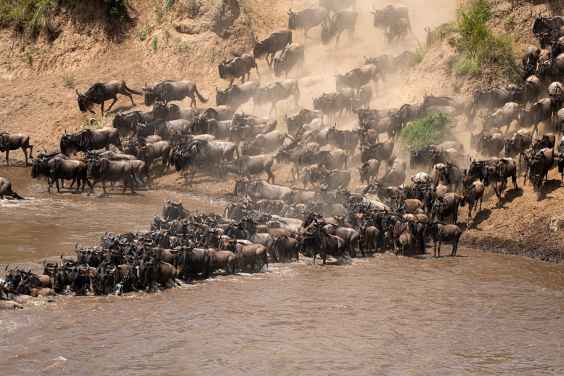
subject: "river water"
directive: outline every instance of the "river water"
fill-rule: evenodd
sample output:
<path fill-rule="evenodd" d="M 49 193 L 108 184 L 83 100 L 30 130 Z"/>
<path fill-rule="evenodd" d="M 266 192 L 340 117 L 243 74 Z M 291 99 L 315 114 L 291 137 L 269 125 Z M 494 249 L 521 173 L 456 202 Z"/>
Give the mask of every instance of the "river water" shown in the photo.
<path fill-rule="evenodd" d="M 160 293 L 135 293 L 124 296 L 83 297 L 63 296 L 35 301 L 19 311 L 0 311 L 0 374 L 183 374 L 187 375 L 308 374 L 350 375 L 355 374 L 416 375 L 429 374 L 560 374 L 564 372 L 563 278 L 564 266 L 518 257 L 513 257 L 460 248 L 457 257 L 432 258 L 429 254 L 414 258 L 398 257 L 387 253 L 341 265 L 313 266 L 306 262 L 270 265 L 268 272 L 217 277 Z M 104 231 L 122 232 L 147 228 L 154 213 L 161 211 L 164 197 L 182 199 L 185 207 L 207 211 L 223 207 L 206 199 L 173 192 L 142 192 L 137 196 L 112 195 L 108 198 L 47 194 L 42 184 L 29 183 L 28 169 L 10 168 L 9 173 L 15 189 L 23 197 L 36 197 L 23 203 L 0 202 L 0 263 L 41 260 L 45 257 L 71 252 L 76 241 L 86 244 L 97 243 Z M 0 168 L 0 176 L 6 176 L 8 171 Z"/>

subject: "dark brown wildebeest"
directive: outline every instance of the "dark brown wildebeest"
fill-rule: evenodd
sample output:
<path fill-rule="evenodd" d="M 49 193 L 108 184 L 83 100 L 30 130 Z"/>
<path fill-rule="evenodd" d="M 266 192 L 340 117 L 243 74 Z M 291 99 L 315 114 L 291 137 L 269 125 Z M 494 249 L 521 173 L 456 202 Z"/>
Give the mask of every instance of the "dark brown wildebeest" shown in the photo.
<path fill-rule="evenodd" d="M 478 150 L 479 146 L 478 146 L 481 141 L 483 137 L 490 138 L 491 138 L 492 135 L 497 133 L 501 134 L 501 130 L 497 128 L 490 128 L 492 129 L 487 129 L 483 130 L 478 134 L 474 135 L 471 131 L 470 134 L 470 148 L 475 149 L 473 150 Z"/>
<path fill-rule="evenodd" d="M 106 195 L 105 183 L 106 181 L 115 182 L 123 179 L 123 194 L 129 185 L 131 189 L 132 193 L 134 193 L 134 181 L 135 179 L 138 185 L 143 186 L 142 184 L 133 173 L 133 167 L 126 161 L 111 161 L 104 158 L 101 159 L 95 158 L 86 160 L 87 166 L 87 173 L 88 179 L 92 179 L 94 180 L 90 187 L 91 189 L 90 194 L 94 191 L 95 184 L 102 182 L 104 193 Z"/>
<path fill-rule="evenodd" d="M 532 134 L 534 137 L 535 131 L 538 138 L 538 125 L 539 123 L 547 120 L 551 121 L 553 114 L 552 100 L 549 98 L 544 98 L 539 101 L 531 106 L 531 108 L 527 110 L 523 109 L 520 110 L 520 115 L 519 124 L 521 128 L 525 128 L 533 126 Z"/>
<path fill-rule="evenodd" d="M 90 183 L 87 178 L 87 165 L 82 161 L 56 157 L 53 159 L 51 163 L 49 163 L 50 169 L 49 174 L 49 178 L 51 182 L 55 181 L 56 183 L 57 193 L 59 193 L 59 179 L 72 180 L 71 187 L 76 180 L 77 184 L 76 191 L 78 191 L 80 187 L 80 183 L 82 182 L 82 191 L 84 191 L 84 187 L 87 182 L 90 187 Z"/>
<path fill-rule="evenodd" d="M 362 128 L 358 128 L 353 130 L 358 136 L 360 145 L 369 146 L 370 146 L 374 145 L 378 143 L 379 135 L 376 130 L 372 129 L 370 129 L 366 130 Z"/>
<path fill-rule="evenodd" d="M 211 248 L 207 249 L 211 257 L 213 265 L 213 270 L 212 272 L 218 269 L 223 269 L 226 275 L 233 274 L 235 273 L 235 268 L 234 270 L 236 260 L 236 256 L 233 252 L 225 250 L 219 250 Z"/>
<path fill-rule="evenodd" d="M 482 125 L 483 129 L 497 128 L 501 129 L 502 127 L 507 126 L 505 134 L 507 134 L 513 120 L 519 120 L 519 105 L 514 102 L 509 102 L 502 108 L 495 110 L 491 115 L 487 115 L 483 119 L 483 123 Z"/>
<path fill-rule="evenodd" d="M 356 148 L 358 144 L 359 139 L 354 130 L 336 130 L 336 123 L 334 126 L 330 127 L 327 133 L 326 138 L 328 144 L 334 148 L 342 149 L 346 151 L 348 157 L 351 158 L 354 154 Z"/>
<path fill-rule="evenodd" d="M 399 109 L 398 113 L 402 126 L 408 125 L 406 124 L 420 118 L 419 114 L 421 110 L 422 106 L 422 102 L 418 104 L 410 105 L 409 104 L 405 104 Z"/>
<path fill-rule="evenodd" d="M 279 260 L 281 261 L 286 258 L 291 260 L 293 255 L 295 255 L 296 260 L 299 260 L 299 242 L 295 239 L 292 238 L 285 235 L 275 236 L 272 246 L 273 250 L 279 254 Z"/>
<path fill-rule="evenodd" d="M 150 169 L 152 163 L 154 159 L 162 158 L 162 170 L 161 175 L 164 174 L 165 168 L 168 170 L 169 164 L 169 159 L 171 148 L 167 141 L 161 141 L 151 144 L 143 144 L 139 143 L 137 149 L 138 151 L 137 158 L 145 163 L 147 169 Z"/>
<path fill-rule="evenodd" d="M 231 55 L 235 57 L 227 61 L 225 59 L 221 61 L 218 67 L 219 73 L 220 78 L 227 80 L 231 80 L 229 86 L 232 86 L 234 80 L 238 78 L 242 78 L 242 84 L 246 83 L 245 82 L 245 75 L 248 75 L 248 79 L 250 79 L 250 72 L 252 68 L 256 69 L 258 77 L 260 78 L 257 65 L 254 57 L 248 54 L 238 55 L 231 51 Z"/>
<path fill-rule="evenodd" d="M 220 161 L 219 168 L 219 176 L 222 180 L 226 173 L 230 173 L 238 175 L 240 177 L 247 177 L 248 180 L 251 180 L 251 175 L 260 174 L 265 171 L 268 175 L 267 182 L 272 179 L 272 184 L 274 184 L 275 177 L 271 170 L 274 161 L 274 157 L 267 155 L 258 155 L 256 156 L 243 156 L 233 161 Z"/>
<path fill-rule="evenodd" d="M 397 42 L 398 44 L 404 39 L 407 34 L 410 27 L 409 21 L 403 18 L 401 18 L 389 26 L 389 30 L 385 30 L 384 32 L 388 45 L 393 45 L 394 39 L 398 38 Z"/>
<path fill-rule="evenodd" d="M 327 170 L 323 167 L 316 170 L 319 175 L 319 183 L 324 186 L 329 190 L 334 190 L 340 187 L 346 188 L 349 184 L 351 179 L 351 175 L 349 171 L 345 170 Z"/>
<path fill-rule="evenodd" d="M 325 151 L 313 152 L 307 149 L 303 149 L 298 158 L 296 164 L 300 166 L 307 166 L 315 164 L 319 164 L 319 167 L 325 166 L 324 167 L 329 170 L 339 170 L 343 168 L 347 169 L 347 157 L 345 151 L 341 149 L 336 149 L 329 151 Z"/>
<path fill-rule="evenodd" d="M 440 257 L 440 251 L 441 245 L 443 241 L 452 241 L 453 245 L 451 256 L 456 256 L 457 249 L 459 240 L 462 234 L 462 230 L 457 226 L 455 224 L 449 225 L 442 222 L 436 222 L 434 223 L 429 223 L 425 226 L 424 233 L 425 237 L 429 236 L 433 239 L 434 245 L 434 257 Z"/>
<path fill-rule="evenodd" d="M 469 188 L 463 188 L 460 192 L 461 199 L 460 202 L 460 206 L 464 207 L 467 202 L 469 210 L 467 220 L 467 227 L 469 227 L 469 223 L 471 218 L 472 210 L 477 208 L 479 200 L 480 206 L 479 211 L 481 211 L 481 208 L 484 190 L 485 190 L 485 186 L 481 181 L 476 181 L 471 184 Z"/>
<path fill-rule="evenodd" d="M 244 273 L 249 265 L 254 272 L 256 266 L 259 272 L 265 264 L 268 270 L 268 258 L 267 249 L 264 245 L 258 244 L 250 244 L 246 245 L 235 242 L 236 248 L 236 261 L 241 269 Z"/>
<path fill-rule="evenodd" d="M 302 125 L 310 122 L 315 119 L 323 119 L 323 113 L 317 110 L 313 110 L 303 109 L 296 115 L 288 117 L 289 116 L 285 115 L 285 119 L 287 124 L 288 133 L 293 136 L 297 134 L 297 132 L 301 129 Z"/>
<path fill-rule="evenodd" d="M 372 81 L 378 86 L 378 77 L 380 77 L 384 83 L 385 79 L 379 68 L 373 64 L 363 65 L 361 68 L 354 69 L 344 74 L 338 74 L 335 72 L 334 76 L 336 79 L 336 90 L 340 91 L 346 88 L 358 89 Z"/>
<path fill-rule="evenodd" d="M 540 193 L 540 191 L 543 184 L 543 177 L 545 182 L 547 182 L 548 172 L 553 167 L 554 163 L 554 154 L 552 149 L 545 148 L 530 157 L 526 157 L 529 170 L 529 178 L 533 183 Z"/>
<path fill-rule="evenodd" d="M 519 156 L 519 164 L 521 161 L 522 153 L 530 147 L 532 142 L 531 133 L 525 129 L 521 129 L 514 133 L 511 139 L 505 140 L 505 157 L 515 156 Z"/>
<path fill-rule="evenodd" d="M 539 78 L 542 83 L 546 81 L 551 82 L 557 81 L 561 79 L 564 73 L 564 53 L 562 53 L 554 58 L 554 56 L 542 62 L 540 58 L 537 66 L 537 70 L 535 73 Z"/>
<path fill-rule="evenodd" d="M 491 183 L 498 198 L 498 203 L 501 202 L 501 196 L 507 184 L 507 179 L 511 176 L 514 185 L 514 189 L 518 189 L 517 180 L 517 169 L 516 162 L 511 158 L 504 158 L 498 162 L 494 162 L 494 166 L 489 166 L 485 165 L 483 171 L 483 181 L 486 188 Z M 497 187 L 497 183 L 500 183 L 500 187 L 498 191 Z M 552 151 L 550 151 L 550 157 L 552 157 Z"/>
<path fill-rule="evenodd" d="M 201 273 L 203 278 L 209 278 L 213 270 L 213 262 L 211 254 L 208 250 L 197 248 L 182 247 L 180 251 L 179 262 L 179 275 L 185 278 L 192 279 L 197 273 Z"/>
<path fill-rule="evenodd" d="M 280 29 L 279 31 L 272 34 L 269 37 L 262 41 L 259 41 L 257 37 L 255 37 L 255 41 L 253 49 L 253 55 L 255 59 L 265 56 L 268 66 L 271 67 L 275 54 L 279 51 L 284 50 L 286 46 L 292 44 L 292 31 L 288 29 Z M 269 54 L 271 59 L 269 62 Z"/>
<path fill-rule="evenodd" d="M 533 75 L 526 79 L 526 80 L 521 86 L 520 84 L 518 88 L 515 92 L 514 101 L 525 107 L 530 103 L 537 103 L 540 91 L 540 80 L 537 76 Z"/>
<path fill-rule="evenodd" d="M 370 184 L 374 182 L 378 175 L 378 174 L 382 160 L 370 159 L 356 168 L 359 170 L 361 184 L 366 180 L 366 184 Z"/>
<path fill-rule="evenodd" d="M 291 79 L 280 82 L 276 82 L 264 87 L 257 88 L 254 99 L 255 103 L 259 106 L 268 103 L 272 103 L 271 108 L 269 111 L 269 116 L 273 109 L 276 113 L 276 103 L 293 96 L 296 108 L 300 106 L 298 103 L 300 96 L 300 92 L 297 80 Z"/>
<path fill-rule="evenodd" d="M 307 9 L 299 12 L 292 12 L 291 7 L 287 13 L 289 17 L 288 22 L 288 29 L 292 30 L 303 29 L 304 31 L 304 46 L 307 42 L 307 38 L 312 39 L 306 35 L 310 29 L 319 25 L 323 22 L 329 20 L 329 12 L 326 8 L 319 7 L 315 8 Z"/>
<path fill-rule="evenodd" d="M 25 157 L 25 162 L 28 166 L 28 160 L 27 149 L 29 149 L 30 153 L 29 157 L 32 158 L 33 145 L 29 145 L 29 136 L 22 134 L 9 134 L 4 132 L 0 134 L 0 152 L 6 152 L 6 162 L 9 167 L 9 152 L 12 150 L 16 150 L 21 147 Z"/>
<path fill-rule="evenodd" d="M 221 91 L 216 88 L 216 105 L 226 105 L 230 107 L 235 111 L 243 104 L 247 103 L 249 100 L 255 96 L 256 92 L 260 85 L 259 82 L 253 81 L 248 81 L 241 85 L 235 85 L 231 86 L 225 90 Z M 254 103 L 254 107 L 256 107 L 256 103 Z"/>
<path fill-rule="evenodd" d="M 406 162 L 399 158 L 395 157 L 387 162 L 389 168 L 381 179 L 377 179 L 375 184 L 380 187 L 394 187 L 402 185 L 405 181 L 406 177 Z"/>
<path fill-rule="evenodd" d="M 238 147 L 241 142 L 252 142 L 257 135 L 261 134 L 265 134 L 274 130 L 266 124 L 262 123 L 263 124 L 250 125 L 246 125 L 238 126 L 232 125 L 229 130 L 229 137 Z"/>
<path fill-rule="evenodd" d="M 220 121 L 224 121 L 231 120 L 233 116 L 233 111 L 230 106 L 223 105 L 219 105 L 221 106 L 207 108 L 201 115 L 202 118 L 210 119 L 214 119 Z"/>
<path fill-rule="evenodd" d="M 23 198 L 16 193 L 12 191 L 11 186 L 11 182 L 10 182 L 6 179 L 2 177 L 0 177 L 0 199 L 4 199 L 4 196 L 9 196 L 15 199 L 23 200 Z"/>
<path fill-rule="evenodd" d="M 495 133 L 489 137 L 485 136 L 481 136 L 481 139 L 478 141 L 476 149 L 479 155 L 484 155 L 488 157 L 497 156 L 503 149 L 505 143 L 503 139 L 503 135 L 500 133 Z"/>
<path fill-rule="evenodd" d="M 166 102 L 156 101 L 153 106 L 152 115 L 154 120 L 165 119 L 163 120 L 169 121 L 181 119 L 192 121 L 197 117 L 199 113 L 196 109 L 191 107 L 187 108 L 181 108 L 174 104 L 170 104 Z"/>
<path fill-rule="evenodd" d="M 438 197 L 433 204 L 431 214 L 433 220 L 437 216 L 439 221 L 444 221 L 445 217 L 453 216 L 453 224 L 456 224 L 458 217 L 459 204 L 461 199 L 460 195 L 456 193 L 451 192 L 446 194 L 442 197 Z"/>
<path fill-rule="evenodd" d="M 521 76 L 523 80 L 527 80 L 527 78 L 534 75 L 541 52 L 539 48 L 531 44 L 526 50 L 521 62 L 518 66 L 521 70 Z"/>
<path fill-rule="evenodd" d="M 304 248 L 308 251 L 313 254 L 313 258 L 312 262 L 315 266 L 316 254 L 320 254 L 323 260 L 323 265 L 326 265 L 326 258 L 328 254 L 338 257 L 341 257 L 345 248 L 345 241 L 341 238 L 337 236 L 328 234 L 324 228 L 314 228 L 309 229 L 304 235 Z"/>
<path fill-rule="evenodd" d="M 354 9 L 349 8 L 338 12 L 334 14 L 328 25 L 322 24 L 321 40 L 323 45 L 328 45 L 333 38 L 336 38 L 336 43 L 333 49 L 337 49 L 339 42 L 340 36 L 343 31 L 348 30 L 349 41 L 354 39 L 354 31 L 358 14 Z"/>
<path fill-rule="evenodd" d="M 297 43 L 292 43 L 289 47 L 285 48 L 279 58 L 274 58 L 273 63 L 274 73 L 276 77 L 281 76 L 283 72 L 286 80 L 289 73 L 294 66 L 296 66 L 296 77 L 300 77 L 299 76 L 300 69 L 305 59 L 304 52 L 304 45 Z"/>
<path fill-rule="evenodd" d="M 228 137 L 230 133 L 230 126 L 228 122 L 220 121 L 213 119 L 208 119 L 200 116 L 195 118 L 189 126 L 188 131 L 197 135 L 205 134 L 209 134 L 213 135 L 217 139 L 224 139 Z"/>
<path fill-rule="evenodd" d="M 485 108 L 491 111 L 496 108 L 502 108 L 505 104 L 510 102 L 514 102 L 515 92 L 506 88 L 493 87 L 495 88 L 491 88 L 483 90 L 476 90 L 474 93 L 473 105 L 473 109 L 476 110 L 480 108 Z"/>
<path fill-rule="evenodd" d="M 178 277 L 178 270 L 172 265 L 157 258 L 151 258 L 150 260 L 141 262 L 139 266 L 139 282 L 142 288 L 148 288 L 154 281 L 163 286 Z"/>
<path fill-rule="evenodd" d="M 279 131 L 274 131 L 264 134 L 258 134 L 250 143 L 244 142 L 242 148 L 242 155 L 255 155 L 273 152 L 277 150 L 281 146 L 282 146 L 287 134 L 284 134 Z"/>
<path fill-rule="evenodd" d="M 80 151 L 85 152 L 98 150 L 104 148 L 109 151 L 110 145 L 114 145 L 121 151 L 123 151 L 119 136 L 119 131 L 115 128 L 104 128 L 100 129 L 85 129 L 70 135 L 65 131 L 60 140 L 60 149 L 62 154 L 75 154 Z"/>
<path fill-rule="evenodd" d="M 313 98 L 313 106 L 315 110 L 319 110 L 330 119 L 339 113 L 339 120 L 342 115 L 343 111 L 350 111 L 351 107 L 352 100 L 354 99 L 354 90 L 350 89 L 344 89 L 349 90 L 352 95 L 347 95 L 349 92 L 341 91 L 325 94 L 327 93 L 323 93 L 321 97 Z"/>
<path fill-rule="evenodd" d="M 369 147 L 363 146 L 358 149 L 361 151 L 361 162 L 363 163 L 371 159 L 375 159 L 380 161 L 385 160 L 383 161 L 388 161 L 391 157 L 393 152 L 394 144 L 392 140 L 388 139 L 385 141 Z"/>
<path fill-rule="evenodd" d="M 409 24 L 408 29 L 412 31 L 409 21 L 408 7 L 401 5 L 389 5 L 383 9 L 376 9 L 374 4 L 372 12 L 370 13 L 374 15 L 374 27 L 379 28 L 386 30 L 389 26 L 396 22 L 398 19 L 403 18 L 407 20 Z"/>
<path fill-rule="evenodd" d="M 555 141 L 556 139 L 554 134 L 552 133 L 548 133 L 543 135 L 541 139 L 537 139 L 533 140 L 532 144 L 533 150 L 534 152 L 538 152 L 541 149 L 547 148 L 552 149 L 555 147 Z"/>
<path fill-rule="evenodd" d="M 165 102 L 176 101 L 181 101 L 188 96 L 191 100 L 190 107 L 196 107 L 195 94 L 202 103 L 207 103 L 208 100 L 206 99 L 198 92 L 196 84 L 190 81 L 174 81 L 166 80 L 152 87 L 148 87 L 146 83 L 142 90 L 145 92 L 144 97 L 144 104 L 147 106 L 151 106 L 157 101 Z"/>
<path fill-rule="evenodd" d="M 382 117 L 377 121 L 371 121 L 364 125 L 366 127 L 363 129 L 371 129 L 375 131 L 376 135 L 376 141 L 379 142 L 379 135 L 385 133 L 388 135 L 388 139 L 394 140 L 398 136 L 401 131 L 401 121 L 399 115 L 390 112 L 389 116 Z"/>
<path fill-rule="evenodd" d="M 142 95 L 142 93 L 129 89 L 126 85 L 124 80 L 118 80 L 107 83 L 96 83 L 85 93 L 80 93 L 76 90 L 78 104 L 81 111 L 84 112 L 89 111 L 92 113 L 96 113 L 92 110 L 93 104 L 101 104 L 102 117 L 104 114 L 104 102 L 113 98 L 113 101 L 107 110 L 110 111 L 112 107 L 117 101 L 117 94 L 127 95 L 131 99 L 132 105 L 135 105 L 131 94 Z"/>
<path fill-rule="evenodd" d="M 147 124 L 152 121 L 152 110 L 148 110 L 146 111 L 134 111 L 129 113 L 123 114 L 120 110 L 115 116 L 112 123 L 113 128 L 117 128 L 123 135 L 130 132 L 136 133 L 138 124 Z"/>

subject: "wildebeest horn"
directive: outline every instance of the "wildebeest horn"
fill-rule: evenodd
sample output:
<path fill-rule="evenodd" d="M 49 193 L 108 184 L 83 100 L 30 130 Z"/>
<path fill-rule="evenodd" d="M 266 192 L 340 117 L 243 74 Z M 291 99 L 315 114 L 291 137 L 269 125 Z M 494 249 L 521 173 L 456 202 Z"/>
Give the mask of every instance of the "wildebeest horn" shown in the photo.
<path fill-rule="evenodd" d="M 375 11 L 378 10 L 374 7 L 377 5 L 373 5 L 373 10 Z"/>

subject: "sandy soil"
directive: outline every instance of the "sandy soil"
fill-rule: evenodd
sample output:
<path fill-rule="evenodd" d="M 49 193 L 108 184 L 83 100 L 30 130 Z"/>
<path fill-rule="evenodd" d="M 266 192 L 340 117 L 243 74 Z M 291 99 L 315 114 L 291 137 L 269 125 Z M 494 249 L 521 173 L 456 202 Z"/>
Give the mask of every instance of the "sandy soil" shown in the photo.
<path fill-rule="evenodd" d="M 61 13 L 54 19 L 58 36 L 52 41 L 42 38 L 32 43 L 20 39 L 7 30 L 0 30 L 0 85 L 0 131 L 29 133 L 36 150 L 57 151 L 61 133 L 65 130 L 71 132 L 88 126 L 89 115 L 80 113 L 76 101 L 75 88 L 84 93 L 94 82 L 105 82 L 115 79 L 124 79 L 129 87 L 139 90 L 145 83 L 154 84 L 166 79 L 177 80 L 186 79 L 196 82 L 203 96 L 210 99 L 207 105 L 215 105 L 215 88 L 226 88 L 228 83 L 218 78 L 216 65 L 232 51 L 240 53 L 251 51 L 254 38 L 264 39 L 273 32 L 287 25 L 287 9 L 298 10 L 318 5 L 314 0 L 303 1 L 215 0 L 202 2 L 198 15 L 193 19 L 188 17 L 182 7 L 183 1 L 176 1 L 170 11 L 164 13 L 159 24 L 156 10 L 164 8 L 152 1 L 129 1 L 132 21 L 125 31 L 117 32 L 115 27 L 92 15 L 96 13 L 91 5 L 80 4 L 70 13 Z M 385 45 L 383 33 L 372 26 L 372 1 L 357 1 L 358 19 L 353 41 L 344 32 L 339 50 L 320 44 L 320 27 L 312 29 L 306 48 L 306 63 L 298 78 L 301 94 L 298 109 L 291 101 L 279 102 L 276 116 L 279 121 L 278 129 L 285 130 L 284 115 L 296 113 L 300 108 L 312 108 L 312 97 L 335 90 L 334 71 L 345 72 L 363 65 L 364 57 L 398 53 L 415 48 L 418 40 L 425 44 L 425 26 L 434 27 L 453 19 L 456 3 L 448 0 L 419 1 L 411 0 L 402 2 L 409 7 L 414 32 L 396 48 Z M 563 197 L 558 175 L 553 172 L 549 183 L 540 196 L 530 187 L 522 187 L 522 177 L 519 191 L 510 191 L 500 206 L 489 192 L 481 210 L 463 236 L 463 242 L 469 246 L 502 252 L 524 254 L 553 261 L 560 260 L 562 207 L 558 203 Z M 420 65 L 403 81 L 399 74 L 388 76 L 386 84 L 381 83 L 370 107 L 384 109 L 422 101 L 423 94 L 428 92 L 437 95 L 470 96 L 473 90 L 491 83 L 451 77 L 445 69 L 445 59 L 454 52 L 446 41 L 431 50 Z M 533 41 L 531 16 L 524 9 L 549 13 L 546 5 L 518 4 L 494 0 L 493 4 L 497 13 L 492 23 L 499 26 L 512 14 L 519 48 L 523 49 Z M 227 198 L 234 185 L 233 180 L 219 181 L 216 175 L 197 175 L 193 185 L 186 187 L 178 174 L 170 170 L 155 181 L 155 187 L 187 190 Z M 141 97 L 134 97 L 136 105 L 132 106 L 127 98 L 121 97 L 106 118 L 97 118 L 97 124 L 108 125 L 117 111 L 145 110 Z M 277 183 L 302 187 L 292 181 L 288 166 L 274 166 Z M 269 73 L 265 61 L 259 61 L 261 85 L 279 80 Z M 459 119 L 458 138 L 470 150 L 465 120 Z M 358 153 L 348 165 L 354 178 L 351 187 L 358 186 Z M 351 114 L 340 121 L 338 127 L 343 129 L 355 126 L 355 117 Z M 303 43 L 303 33 L 295 32 L 293 41 Z M 268 107 L 255 110 L 254 115 L 267 115 Z M 466 209 L 462 208 L 459 224 L 466 223 Z M 21 152 L 14 152 L 11 157 L 23 163 Z M 241 109 L 250 114 L 253 108 L 250 102 Z M 144 41 L 140 40 L 141 32 L 150 28 Z M 256 72 L 252 72 L 251 79 L 258 80 Z M 296 72 L 292 71 L 289 78 L 295 78 Z M 186 99 L 180 106 L 189 106 Z M 157 49 L 152 48 L 156 37 Z M 477 118 L 475 128 L 480 129 Z"/>

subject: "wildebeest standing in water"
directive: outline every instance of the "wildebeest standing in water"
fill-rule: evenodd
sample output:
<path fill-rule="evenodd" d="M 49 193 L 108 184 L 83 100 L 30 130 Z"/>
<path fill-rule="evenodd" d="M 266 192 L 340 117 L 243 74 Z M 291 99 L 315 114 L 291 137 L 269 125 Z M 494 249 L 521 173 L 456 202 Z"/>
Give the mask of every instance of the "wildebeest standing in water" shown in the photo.
<path fill-rule="evenodd" d="M 102 117 L 104 114 L 104 102 L 107 100 L 114 99 L 107 111 L 110 111 L 112 107 L 117 101 L 117 94 L 127 95 L 131 99 L 132 105 L 135 105 L 131 94 L 141 95 L 143 94 L 127 87 L 124 80 L 116 80 L 105 84 L 103 83 L 96 83 L 84 94 L 80 93 L 76 89 L 77 98 L 80 110 L 83 112 L 90 111 L 91 113 L 95 113 L 92 109 L 93 104 L 101 104 Z"/>
<path fill-rule="evenodd" d="M 6 152 L 6 158 L 7 166 L 9 166 L 9 152 L 12 150 L 16 150 L 20 147 L 24 153 L 25 157 L 25 162 L 27 166 L 28 160 L 27 149 L 29 149 L 30 153 L 29 157 L 32 158 L 33 145 L 29 145 L 29 136 L 22 134 L 16 134 L 0 133 L 0 152 Z"/>
<path fill-rule="evenodd" d="M 11 187 L 11 183 L 6 179 L 2 177 L 0 177 L 0 199 L 4 199 L 4 196 L 11 196 L 12 198 L 17 199 L 23 200 L 23 198 L 16 193 L 12 191 Z"/>
<path fill-rule="evenodd" d="M 119 136 L 119 131 L 115 128 L 105 128 L 101 129 L 85 129 L 70 135 L 67 134 L 66 129 L 62 136 L 60 142 L 61 153 L 66 154 L 75 154 L 80 151 L 84 152 L 98 150 L 104 148 L 109 151 L 110 145 L 114 145 L 121 151 L 123 151 Z"/>
<path fill-rule="evenodd" d="M 298 12 L 292 12 L 291 7 L 288 13 L 289 18 L 288 23 L 288 29 L 292 30 L 303 29 L 304 31 L 304 46 L 306 43 L 308 38 L 311 39 L 311 38 L 307 36 L 308 31 L 313 27 L 320 25 L 324 21 L 329 21 L 329 12 L 326 8 L 318 7 L 316 8 L 308 9 Z"/>
<path fill-rule="evenodd" d="M 86 160 L 87 166 L 87 177 L 94 180 L 91 185 L 91 189 L 90 193 L 93 193 L 95 184 L 102 182 L 104 194 L 106 194 L 105 181 L 115 182 L 123 179 L 123 192 L 124 194 L 128 186 L 131 188 L 131 192 L 134 193 L 134 180 L 140 187 L 144 186 L 134 174 L 132 165 L 126 161 L 111 161 L 105 158 L 91 158 Z"/>
<path fill-rule="evenodd" d="M 256 69 L 258 77 L 260 78 L 260 76 L 256 62 L 255 58 L 248 54 L 238 55 L 231 51 L 231 55 L 235 57 L 227 62 L 226 59 L 221 61 L 218 67 L 219 73 L 220 78 L 227 80 L 231 80 L 229 86 L 232 86 L 235 79 L 240 78 L 242 79 L 242 84 L 246 83 L 245 82 L 245 75 L 248 75 L 247 81 L 250 79 L 250 72 L 252 68 Z"/>
<path fill-rule="evenodd" d="M 198 92 L 196 84 L 190 81 L 172 81 L 168 80 L 160 83 L 151 88 L 145 82 L 145 87 L 141 89 L 145 92 L 144 99 L 144 105 L 149 106 L 158 101 L 164 102 L 177 101 L 181 101 L 188 96 L 191 100 L 190 107 L 196 107 L 195 94 L 202 103 L 207 103 L 208 100 L 206 99 Z"/>
<path fill-rule="evenodd" d="M 328 45 L 331 40 L 336 36 L 336 43 L 334 48 L 337 49 L 339 42 L 340 36 L 343 31 L 348 30 L 349 40 L 352 40 L 354 37 L 354 31 L 358 14 L 354 9 L 346 9 L 335 14 L 332 19 L 326 27 L 323 23 L 322 25 L 321 40 L 323 45 Z"/>
<path fill-rule="evenodd" d="M 260 57 L 266 56 L 266 62 L 270 68 L 275 54 L 279 51 L 284 50 L 286 46 L 292 44 L 292 31 L 285 29 L 280 29 L 279 31 L 272 34 L 266 39 L 260 42 L 256 36 L 253 51 L 253 55 L 255 59 L 262 58 Z M 270 62 L 268 58 L 270 54 Z"/>

